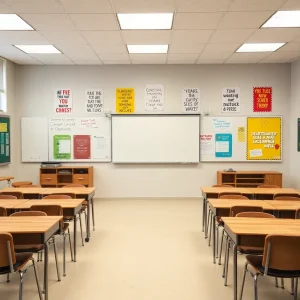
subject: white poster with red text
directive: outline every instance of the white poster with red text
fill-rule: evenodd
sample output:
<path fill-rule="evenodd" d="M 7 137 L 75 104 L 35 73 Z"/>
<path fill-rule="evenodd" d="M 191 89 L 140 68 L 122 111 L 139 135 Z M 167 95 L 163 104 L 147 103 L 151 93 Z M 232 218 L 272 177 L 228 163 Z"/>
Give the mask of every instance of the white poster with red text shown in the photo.
<path fill-rule="evenodd" d="M 73 112 L 72 109 L 72 91 L 69 89 L 59 89 L 55 91 L 55 112 L 58 114 L 70 114 Z"/>

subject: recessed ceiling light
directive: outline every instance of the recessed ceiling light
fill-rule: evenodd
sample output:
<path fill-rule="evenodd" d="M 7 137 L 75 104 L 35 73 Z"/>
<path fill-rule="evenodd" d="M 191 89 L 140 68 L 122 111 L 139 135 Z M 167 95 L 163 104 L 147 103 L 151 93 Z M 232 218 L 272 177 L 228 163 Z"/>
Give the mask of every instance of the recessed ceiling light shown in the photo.
<path fill-rule="evenodd" d="M 16 47 L 26 53 L 31 54 L 61 54 L 61 52 L 52 45 L 13 45 Z"/>
<path fill-rule="evenodd" d="M 284 45 L 286 43 L 246 43 L 242 45 L 236 52 L 271 52 L 275 51 Z"/>
<path fill-rule="evenodd" d="M 15 14 L 0 14 L 0 30 L 35 30 L 17 15 Z"/>
<path fill-rule="evenodd" d="M 117 14 L 118 19 L 122 30 L 129 29 L 129 30 L 134 29 L 141 29 L 145 30 L 156 29 L 171 29 L 172 27 L 173 17 L 173 13 L 141 13 L 137 14 Z"/>
<path fill-rule="evenodd" d="M 148 53 L 154 54 L 152 53 L 156 54 L 167 53 L 168 51 L 168 45 L 127 45 L 128 51 L 129 53 L 134 54 L 141 54 L 145 53 L 150 54 Z"/>
<path fill-rule="evenodd" d="M 276 28 L 283 27 L 300 27 L 300 11 L 277 11 L 271 18 L 262 25 L 262 28 L 270 28 L 278 27 Z"/>

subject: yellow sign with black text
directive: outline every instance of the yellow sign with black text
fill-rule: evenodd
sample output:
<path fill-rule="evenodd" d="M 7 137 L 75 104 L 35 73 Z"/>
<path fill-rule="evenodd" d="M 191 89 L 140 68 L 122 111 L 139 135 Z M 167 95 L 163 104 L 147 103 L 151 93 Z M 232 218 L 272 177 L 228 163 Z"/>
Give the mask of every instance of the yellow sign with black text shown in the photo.
<path fill-rule="evenodd" d="M 116 91 L 116 112 L 122 114 L 130 114 L 134 113 L 134 104 L 135 97 L 134 88 L 117 88 Z"/>

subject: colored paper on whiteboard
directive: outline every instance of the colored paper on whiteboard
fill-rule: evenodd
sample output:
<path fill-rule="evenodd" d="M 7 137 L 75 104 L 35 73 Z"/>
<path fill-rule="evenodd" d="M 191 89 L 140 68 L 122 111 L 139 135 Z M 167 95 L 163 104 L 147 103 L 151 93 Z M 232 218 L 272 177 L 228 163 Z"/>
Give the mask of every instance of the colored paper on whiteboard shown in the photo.
<path fill-rule="evenodd" d="M 225 157 L 232 157 L 232 134 L 227 134 L 223 133 L 225 134 L 216 134 L 215 143 L 215 156 L 218 157 L 222 158 Z"/>
<path fill-rule="evenodd" d="M 74 158 L 75 159 L 90 159 L 91 157 L 91 142 L 90 135 L 74 135 L 73 140 Z"/>
<path fill-rule="evenodd" d="M 7 132 L 7 123 L 0 123 L 0 132 Z"/>
<path fill-rule="evenodd" d="M 245 142 L 245 127 L 238 127 L 238 142 Z"/>
<path fill-rule="evenodd" d="M 54 159 L 61 160 L 70 159 L 71 157 L 71 136 L 69 135 L 56 135 L 54 136 L 53 137 L 53 155 Z"/>

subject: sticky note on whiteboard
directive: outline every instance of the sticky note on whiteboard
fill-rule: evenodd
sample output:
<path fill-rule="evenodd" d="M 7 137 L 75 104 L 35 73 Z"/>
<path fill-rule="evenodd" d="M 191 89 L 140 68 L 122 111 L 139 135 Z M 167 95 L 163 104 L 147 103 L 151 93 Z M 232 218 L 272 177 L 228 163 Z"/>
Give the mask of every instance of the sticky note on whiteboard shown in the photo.
<path fill-rule="evenodd" d="M 252 149 L 254 150 L 250 150 L 250 157 L 257 157 L 262 156 L 262 149 Z"/>

